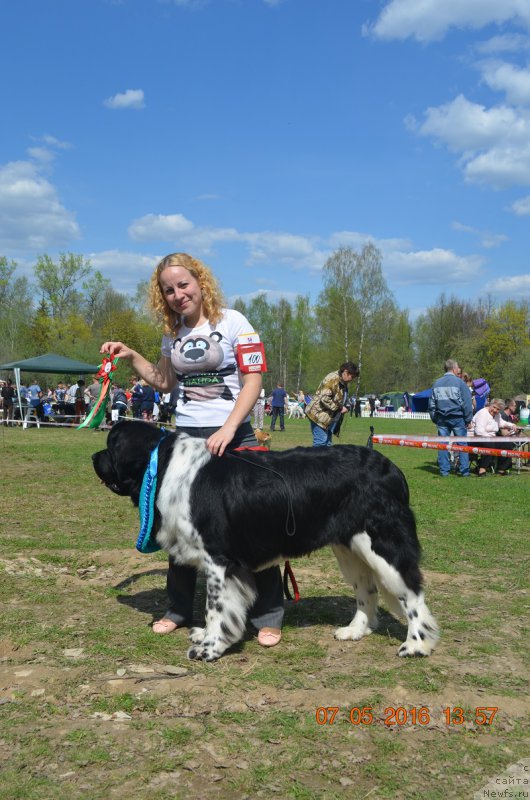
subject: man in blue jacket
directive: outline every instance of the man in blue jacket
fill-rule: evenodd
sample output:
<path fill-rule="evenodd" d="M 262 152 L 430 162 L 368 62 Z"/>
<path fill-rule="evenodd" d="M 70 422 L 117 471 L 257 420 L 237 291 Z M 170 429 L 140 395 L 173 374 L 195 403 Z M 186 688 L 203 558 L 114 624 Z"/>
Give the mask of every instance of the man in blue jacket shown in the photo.
<path fill-rule="evenodd" d="M 433 383 L 432 394 L 429 400 L 429 413 L 432 420 L 437 427 L 439 436 L 450 436 L 452 432 L 456 436 L 466 437 L 473 418 L 473 411 L 471 395 L 469 388 L 458 376 L 460 372 L 460 367 L 454 359 L 447 359 L 444 366 L 446 371 L 444 375 Z M 450 471 L 450 461 L 448 452 L 441 449 L 438 453 L 438 461 L 441 477 L 449 476 Z M 470 476 L 469 459 L 469 453 L 459 452 L 459 470 L 462 477 Z"/>

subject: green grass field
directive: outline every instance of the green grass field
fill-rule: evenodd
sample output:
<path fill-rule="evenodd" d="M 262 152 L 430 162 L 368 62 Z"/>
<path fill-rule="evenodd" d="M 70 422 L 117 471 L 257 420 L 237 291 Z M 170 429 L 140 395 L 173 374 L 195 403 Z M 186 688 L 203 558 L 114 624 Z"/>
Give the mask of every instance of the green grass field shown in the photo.
<path fill-rule="evenodd" d="M 104 446 L 105 433 L 62 429 L 1 429 L 0 433 L 1 473 L 0 531 L 1 615 L 0 654 L 0 761 L 3 798 L 77 800 L 108 798 L 331 798 L 470 798 L 493 777 L 528 754 L 527 637 L 530 468 L 506 478 L 439 479 L 435 452 L 395 447 L 378 447 L 401 468 L 408 479 L 422 545 L 427 600 L 442 629 L 441 643 L 430 659 L 404 660 L 395 656 L 406 627 L 381 609 L 381 629 L 358 643 L 334 641 L 333 629 L 350 621 L 354 602 L 328 549 L 292 563 L 303 599 L 287 605 L 283 640 L 276 649 L 261 649 L 250 630 L 246 640 L 215 664 L 188 662 L 185 631 L 159 638 L 151 633 L 150 624 L 165 608 L 165 555 L 142 556 L 133 549 L 138 530 L 137 512 L 127 498 L 119 498 L 102 487 L 92 470 L 90 454 Z M 306 421 L 287 421 L 287 432 L 274 434 L 273 449 L 311 444 Z M 434 433 L 431 423 L 376 419 L 376 433 Z M 340 443 L 366 444 L 371 420 L 347 419 Z M 201 586 L 196 599 L 196 619 L 201 620 L 204 591 Z"/>

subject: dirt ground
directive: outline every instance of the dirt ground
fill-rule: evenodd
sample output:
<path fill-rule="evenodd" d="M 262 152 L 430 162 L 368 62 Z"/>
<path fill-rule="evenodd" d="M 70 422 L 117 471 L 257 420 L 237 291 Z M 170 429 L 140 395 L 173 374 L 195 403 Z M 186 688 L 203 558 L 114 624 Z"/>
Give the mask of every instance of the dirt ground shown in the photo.
<path fill-rule="evenodd" d="M 0 639 L 0 710 L 8 723 L 0 740 L 0 763 L 10 776 L 9 797 L 44 797 L 51 788 L 55 797 L 206 797 L 290 796 L 295 797 L 420 797 L 431 780 L 430 797 L 464 797 L 499 768 L 495 764 L 519 755 L 519 729 L 528 718 L 527 670 L 515 644 L 523 628 L 512 621 L 506 631 L 509 648 L 488 652 L 488 639 L 498 643 L 497 631 L 482 630 L 482 657 L 475 656 L 476 641 L 463 631 L 447 629 L 432 659 L 406 661 L 395 656 L 406 628 L 383 611 L 380 631 L 358 643 L 334 641 L 333 625 L 349 619 L 353 603 L 330 560 L 303 560 L 294 568 L 304 596 L 299 604 L 289 604 L 282 644 L 271 651 L 258 647 L 250 631 L 247 640 L 214 665 L 186 661 L 186 631 L 155 638 L 149 624 L 163 611 L 165 564 L 124 550 L 100 550 L 85 554 L 84 566 L 68 567 L 68 552 L 57 553 L 54 561 L 22 555 L 0 561 L 4 576 L 35 591 L 14 593 L 7 602 L 20 626 Z M 451 576 L 430 572 L 425 575 L 430 594 L 437 598 L 436 613 L 443 625 L 443 609 L 457 591 L 470 599 L 466 625 L 480 623 L 483 612 L 497 603 L 496 591 L 481 588 L 479 607 L 474 576 Z M 382 752 L 386 760 L 408 771 L 407 788 L 377 767 Z M 476 708 L 498 708 L 492 724 L 477 725 Z M 306 588 L 320 584 L 321 595 L 308 597 Z M 23 767 L 28 770 L 21 785 L 12 780 Z M 358 718 L 365 705 L 371 708 L 363 723 Z M 15 794 L 17 785 L 25 786 L 24 794 Z M 204 599 L 199 592 L 197 614 Z"/>

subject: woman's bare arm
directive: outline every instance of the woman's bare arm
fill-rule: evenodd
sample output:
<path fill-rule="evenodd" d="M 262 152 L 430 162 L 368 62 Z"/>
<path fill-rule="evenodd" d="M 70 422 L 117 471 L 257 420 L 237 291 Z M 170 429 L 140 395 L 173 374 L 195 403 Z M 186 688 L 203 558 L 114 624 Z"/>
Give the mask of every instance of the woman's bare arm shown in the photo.
<path fill-rule="evenodd" d="M 134 371 L 150 385 L 159 391 L 168 392 L 176 385 L 177 381 L 175 372 L 168 357 L 162 356 L 157 365 L 150 362 L 136 351 L 121 342 L 111 341 L 104 343 L 100 349 L 101 354 L 109 353 L 112 359 L 116 357 L 129 361 Z"/>

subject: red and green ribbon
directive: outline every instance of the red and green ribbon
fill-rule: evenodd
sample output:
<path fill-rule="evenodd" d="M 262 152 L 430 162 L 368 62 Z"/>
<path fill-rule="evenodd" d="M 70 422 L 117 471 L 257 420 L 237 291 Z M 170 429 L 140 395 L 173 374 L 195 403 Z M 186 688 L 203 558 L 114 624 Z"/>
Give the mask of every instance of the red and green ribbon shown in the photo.
<path fill-rule="evenodd" d="M 111 373 L 116 370 L 119 357 L 115 357 L 112 361 L 110 357 L 105 357 L 102 362 L 99 369 L 95 377 L 98 378 L 101 385 L 99 395 L 95 404 L 83 422 L 78 426 L 77 430 L 84 428 L 97 428 L 104 421 L 107 401 L 109 394 L 112 381 Z"/>

